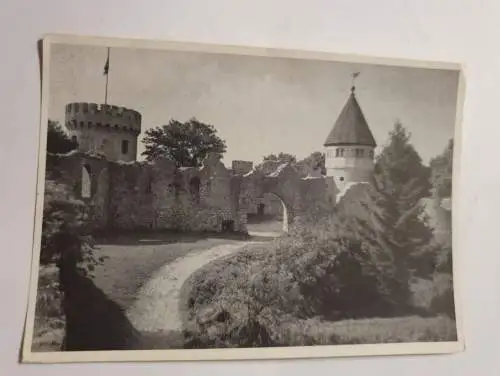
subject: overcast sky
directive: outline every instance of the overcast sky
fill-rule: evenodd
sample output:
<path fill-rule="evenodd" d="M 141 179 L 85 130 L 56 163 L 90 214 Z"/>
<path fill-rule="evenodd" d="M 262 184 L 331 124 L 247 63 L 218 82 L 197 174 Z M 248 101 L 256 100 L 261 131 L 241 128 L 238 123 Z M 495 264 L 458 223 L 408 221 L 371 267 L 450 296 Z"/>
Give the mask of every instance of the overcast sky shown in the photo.
<path fill-rule="evenodd" d="M 383 145 L 387 140 L 388 133 L 398 118 L 411 133 L 413 144 L 425 162 L 442 151 L 453 134 L 455 121 L 458 75 L 456 71 L 437 70 L 277 58 L 216 54 L 111 48 L 110 60 L 108 103 L 131 108 L 142 113 L 142 130 L 165 124 L 172 118 L 183 121 L 192 117 L 215 126 L 228 147 L 224 162 L 228 165 L 235 159 L 258 162 L 269 153 L 287 152 L 302 158 L 315 151 L 322 151 L 324 142 L 349 94 L 352 72 L 362 72 L 356 81 L 358 100 L 378 144 Z M 71 45 L 53 45 L 51 56 L 49 118 L 64 123 L 64 107 L 69 101 L 104 103 L 105 81 L 103 70 L 106 59 L 106 48 Z M 145 149 L 139 140 L 139 153 Z"/>

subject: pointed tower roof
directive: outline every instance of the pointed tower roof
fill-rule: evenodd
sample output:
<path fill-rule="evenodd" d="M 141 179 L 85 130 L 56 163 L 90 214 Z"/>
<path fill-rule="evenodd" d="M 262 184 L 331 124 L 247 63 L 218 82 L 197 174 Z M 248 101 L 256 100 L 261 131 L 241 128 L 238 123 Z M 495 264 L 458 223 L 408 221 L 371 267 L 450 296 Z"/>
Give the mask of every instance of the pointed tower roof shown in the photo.
<path fill-rule="evenodd" d="M 359 145 L 376 147 L 376 142 L 373 136 L 355 96 L 355 89 L 354 85 L 351 89 L 351 93 L 338 118 L 333 128 L 325 141 L 324 146 L 347 145 Z"/>

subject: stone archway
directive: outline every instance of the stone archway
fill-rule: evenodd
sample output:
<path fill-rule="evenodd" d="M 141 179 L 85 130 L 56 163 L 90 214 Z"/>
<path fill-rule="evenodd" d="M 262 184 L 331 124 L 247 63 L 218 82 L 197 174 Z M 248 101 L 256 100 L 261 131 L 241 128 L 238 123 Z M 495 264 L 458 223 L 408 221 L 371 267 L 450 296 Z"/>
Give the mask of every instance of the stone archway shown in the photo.
<path fill-rule="evenodd" d="M 288 232 L 290 223 L 293 219 L 292 208 L 289 203 L 287 203 L 278 195 L 272 192 L 266 192 L 261 197 L 257 197 L 254 201 L 255 201 L 247 210 L 246 216 L 247 230 L 253 233 L 265 233 L 277 235 Z"/>
<path fill-rule="evenodd" d="M 281 224 L 281 232 L 288 232 L 290 225 L 294 221 L 295 215 L 300 204 L 301 182 L 301 178 L 295 168 L 288 164 L 279 166 L 271 172 L 263 171 L 255 171 L 243 177 L 242 190 L 240 194 L 245 204 L 243 208 L 246 213 L 248 218 L 248 213 L 255 213 L 262 212 L 263 197 L 267 195 L 273 197 L 280 202 L 282 207 Z"/>

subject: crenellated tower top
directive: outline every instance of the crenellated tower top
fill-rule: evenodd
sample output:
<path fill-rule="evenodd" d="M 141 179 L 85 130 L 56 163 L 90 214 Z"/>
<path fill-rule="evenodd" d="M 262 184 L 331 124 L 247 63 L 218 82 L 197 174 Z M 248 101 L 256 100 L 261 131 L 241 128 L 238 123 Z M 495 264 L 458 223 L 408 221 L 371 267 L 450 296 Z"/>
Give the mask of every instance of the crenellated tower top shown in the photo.
<path fill-rule="evenodd" d="M 78 142 L 79 150 L 86 152 L 98 152 L 104 154 L 108 159 L 113 160 L 131 161 L 136 159 L 137 147 L 137 138 L 141 131 L 141 125 L 142 117 L 140 113 L 134 110 L 123 107 L 93 103 L 82 102 L 68 103 L 65 108 L 65 125 L 73 139 Z"/>

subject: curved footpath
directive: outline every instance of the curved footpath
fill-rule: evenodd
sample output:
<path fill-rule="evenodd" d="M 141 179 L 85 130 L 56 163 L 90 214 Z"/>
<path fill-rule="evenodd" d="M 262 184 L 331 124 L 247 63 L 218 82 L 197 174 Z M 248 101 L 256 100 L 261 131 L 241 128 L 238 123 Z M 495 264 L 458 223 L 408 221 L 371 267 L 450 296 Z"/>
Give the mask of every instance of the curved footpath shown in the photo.
<path fill-rule="evenodd" d="M 144 332 L 174 331 L 178 330 L 182 330 L 182 323 L 179 311 L 179 296 L 181 287 L 191 274 L 201 267 L 212 261 L 235 252 L 250 244 L 255 244 L 255 241 L 251 241 L 234 244 L 227 244 L 214 247 L 188 255 L 164 266 L 155 273 L 152 277 L 138 292 L 137 299 L 134 303 L 127 311 L 127 317 L 137 330 Z"/>

